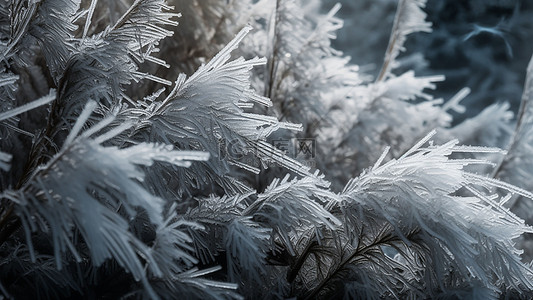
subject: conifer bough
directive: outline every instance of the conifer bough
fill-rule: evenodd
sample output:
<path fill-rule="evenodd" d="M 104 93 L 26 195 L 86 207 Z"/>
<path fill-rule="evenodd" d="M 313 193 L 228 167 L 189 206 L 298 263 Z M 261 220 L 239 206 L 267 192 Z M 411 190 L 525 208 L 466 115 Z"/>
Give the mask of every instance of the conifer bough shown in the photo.
<path fill-rule="evenodd" d="M 531 175 L 533 160 L 531 148 L 531 64 L 515 129 L 507 104 L 490 105 L 482 113 L 452 127 L 452 112 L 465 112 L 460 102 L 470 92 L 466 86 L 447 102 L 433 97 L 429 91 L 443 76 L 418 77 L 412 69 L 401 73 L 400 56 L 409 33 L 431 31 L 431 24 L 425 20 L 425 0 L 400 0 L 381 71 L 375 81 L 330 45 L 343 21 L 334 16 L 340 5 L 323 14 L 318 0 L 268 0 L 196 1 L 162 0 L 113 1 L 109 0 L 13 0 L 0 2 L 0 299 L 69 298 L 229 299 L 282 298 L 314 299 L 345 298 L 532 298 L 533 275 L 528 248 L 533 216 L 521 212 L 532 208 Z M 501 150 L 493 141 L 510 140 L 508 151 Z"/>

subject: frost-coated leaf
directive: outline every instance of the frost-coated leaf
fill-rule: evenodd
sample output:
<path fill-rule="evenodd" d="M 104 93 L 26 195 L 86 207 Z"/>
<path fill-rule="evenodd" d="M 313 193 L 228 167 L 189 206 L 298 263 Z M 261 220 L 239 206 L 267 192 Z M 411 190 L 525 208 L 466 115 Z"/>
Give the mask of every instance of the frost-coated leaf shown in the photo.
<path fill-rule="evenodd" d="M 251 22 L 250 15 L 253 5 L 251 1 L 247 0 L 217 1 L 219 0 L 172 0 L 168 3 L 175 6 L 177 11 L 181 12 L 180 23 L 185 26 L 180 26 L 175 31 L 171 42 L 161 43 L 161 57 L 165 57 L 171 68 L 159 68 L 158 73 L 166 74 L 165 78 L 176 78 L 179 73 L 193 74 L 200 65 L 211 59 L 244 27 Z"/>
<path fill-rule="evenodd" d="M 4 109 L 5 107 L 9 107 L 9 101 L 7 100 L 12 100 L 14 97 L 13 93 L 16 89 L 16 82 L 19 78 L 19 76 L 13 74 L 8 72 L 3 72 L 1 73 L 0 74 L 0 98 L 1 104 L 0 108 Z"/>
<path fill-rule="evenodd" d="M 325 121 L 330 121 L 327 115 L 328 110 L 333 106 L 348 100 L 350 96 L 350 90 L 357 84 L 361 83 L 362 79 L 357 66 L 349 65 L 347 58 L 342 57 L 342 53 L 334 49 L 331 44 L 336 37 L 336 30 L 342 27 L 343 21 L 334 16 L 340 10 L 340 5 L 336 5 L 326 14 L 320 13 L 320 1 L 287 0 L 289 1 L 262 1 L 257 4 L 256 18 L 266 22 L 255 22 L 255 26 L 260 28 L 264 27 L 263 31 L 252 32 L 243 45 L 244 49 L 257 46 L 248 50 L 270 58 L 265 70 L 261 70 L 262 85 L 257 85 L 257 90 L 264 90 L 264 94 L 272 99 L 278 115 L 281 119 L 303 124 L 304 128 L 313 127 L 318 123 Z"/>
<path fill-rule="evenodd" d="M 511 125 L 513 117 L 513 113 L 508 102 L 493 104 L 487 107 L 479 114 L 462 122 L 448 131 L 448 135 L 456 138 L 465 143 L 476 145 L 485 145 L 495 147 L 500 147 L 504 148 L 507 144 L 513 130 Z"/>
<path fill-rule="evenodd" d="M 223 249 L 234 244 L 227 245 L 226 240 L 231 234 L 226 227 L 240 218 L 241 218 L 243 201 L 253 193 L 251 193 L 241 195 L 217 197 L 213 195 L 203 198 L 196 199 L 198 204 L 197 206 L 187 211 L 184 216 L 186 220 L 197 223 L 204 227 L 189 228 L 189 233 L 192 237 L 195 253 L 202 263 L 206 264 L 214 261 L 220 249 Z"/>
<path fill-rule="evenodd" d="M 186 228 L 202 228 L 199 224 L 188 222 L 179 217 L 176 212 L 176 206 L 172 205 L 164 221 L 156 228 L 156 236 L 152 248 L 152 253 L 157 269 L 153 270 L 156 276 L 166 278 L 171 278 L 183 272 L 198 263 L 198 260 L 189 253 L 192 252 L 192 240 L 185 231 Z"/>

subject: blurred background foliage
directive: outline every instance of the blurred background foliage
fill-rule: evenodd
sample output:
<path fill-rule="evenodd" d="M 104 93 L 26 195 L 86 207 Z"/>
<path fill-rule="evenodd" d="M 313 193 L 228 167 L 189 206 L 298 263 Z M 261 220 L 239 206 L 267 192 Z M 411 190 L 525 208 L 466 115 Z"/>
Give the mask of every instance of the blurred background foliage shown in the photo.
<path fill-rule="evenodd" d="M 425 9 L 428 15 L 427 20 L 433 23 L 433 33 L 416 33 L 410 36 L 406 44 L 407 51 L 401 56 L 402 70 L 414 69 L 418 76 L 441 74 L 446 75 L 446 80 L 438 83 L 433 95 L 448 100 L 464 86 L 471 88 L 472 93 L 461 102 L 467 107 L 466 113 L 455 116 L 454 121 L 460 122 L 469 117 L 476 115 L 489 105 L 497 102 L 508 101 L 511 105 L 511 111 L 517 112 L 524 83 L 527 64 L 533 52 L 533 25 L 530 21 L 533 15 L 533 1 L 521 0 L 429 0 Z M 337 16 L 344 20 L 344 27 L 339 30 L 337 39 L 333 41 L 333 46 L 351 57 L 352 62 L 361 66 L 369 74 L 375 77 L 379 71 L 387 45 L 397 3 L 397 0 L 365 0 L 361 1 L 341 0 L 342 7 Z M 329 10 L 338 0 L 325 0 L 323 10 Z"/>

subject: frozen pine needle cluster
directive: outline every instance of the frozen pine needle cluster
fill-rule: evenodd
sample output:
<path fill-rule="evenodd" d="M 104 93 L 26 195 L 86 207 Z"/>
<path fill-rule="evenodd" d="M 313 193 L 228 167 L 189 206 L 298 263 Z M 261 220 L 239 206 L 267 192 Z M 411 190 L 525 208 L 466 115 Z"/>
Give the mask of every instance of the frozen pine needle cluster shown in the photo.
<path fill-rule="evenodd" d="M 470 93 L 467 86 L 447 101 L 433 97 L 431 91 L 444 76 L 418 76 L 399 60 L 409 33 L 431 31 L 431 23 L 426 21 L 425 0 L 400 0 L 380 73 L 373 79 L 330 45 L 343 21 L 335 17 L 340 5 L 323 14 L 320 0 L 234 0 L 230 1 L 128 0 L 5 0 L 0 3 L 0 299 L 124 298 L 129 299 L 204 299 L 457 298 L 472 299 L 529 298 L 533 296 L 533 241 L 533 186 L 530 179 L 533 169 L 533 72 L 530 64 L 520 110 L 515 120 L 507 104 L 491 105 L 478 115 L 456 125 L 452 116 L 465 110 L 460 101 Z M 305 155 L 288 150 L 304 145 Z"/>

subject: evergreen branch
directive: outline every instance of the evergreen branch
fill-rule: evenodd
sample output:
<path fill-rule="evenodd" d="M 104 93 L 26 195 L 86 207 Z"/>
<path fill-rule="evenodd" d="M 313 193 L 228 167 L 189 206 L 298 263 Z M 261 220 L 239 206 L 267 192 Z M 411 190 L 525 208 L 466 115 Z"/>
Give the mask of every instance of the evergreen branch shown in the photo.
<path fill-rule="evenodd" d="M 199 67 L 197 71 L 188 78 L 183 73 L 177 78 L 174 88 L 164 100 L 151 103 L 140 104 L 138 108 L 123 111 L 124 118 L 131 114 L 142 116 L 130 136 L 137 138 L 159 141 L 170 141 L 183 149 L 195 149 L 209 152 L 214 157 L 218 157 L 218 161 L 209 161 L 186 170 L 184 178 L 192 178 L 199 183 L 199 187 L 212 184 L 204 174 L 217 178 L 217 184 L 222 186 L 228 194 L 245 193 L 249 190 L 241 188 L 242 184 L 222 175 L 228 173 L 230 164 L 256 172 L 260 169 L 239 161 L 249 155 L 264 163 L 273 161 L 293 172 L 305 176 L 319 176 L 309 174 L 309 169 L 263 140 L 280 128 L 299 129 L 296 125 L 279 121 L 273 117 L 245 112 L 241 107 L 256 103 L 269 106 L 270 100 L 257 94 L 250 86 L 250 70 L 254 67 L 265 63 L 265 59 L 255 58 L 246 61 L 242 58 L 230 61 L 232 51 L 234 51 L 252 27 L 244 27 L 234 39 L 206 64 Z M 221 92 L 228 96 L 224 99 L 218 99 Z M 186 189 L 179 193 L 191 191 Z"/>
<path fill-rule="evenodd" d="M 47 121 L 46 128 L 33 145 L 29 155 L 28 163 L 25 168 L 24 176 L 19 182 L 24 182 L 27 175 L 46 160 L 46 154 L 53 155 L 53 148 L 60 148 L 62 143 L 60 133 L 68 130 L 81 110 L 83 103 L 74 98 L 93 99 L 99 102 L 103 102 L 109 106 L 118 105 L 122 97 L 125 97 L 122 86 L 132 81 L 147 77 L 157 79 L 156 77 L 135 73 L 137 66 L 128 54 L 140 50 L 138 40 L 140 34 L 141 46 L 154 43 L 172 33 L 163 30 L 156 25 L 174 25 L 178 24 L 169 20 L 178 15 L 161 11 L 170 9 L 162 1 L 136 1 L 136 3 L 127 16 L 133 18 L 132 23 L 107 31 L 102 35 L 97 35 L 91 39 L 83 39 L 80 45 L 81 49 L 77 51 L 71 51 L 68 61 L 62 71 L 62 75 L 58 83 L 58 94 L 56 99 L 53 103 Z M 156 20 L 155 24 L 146 24 L 151 19 Z M 65 39 L 60 42 L 70 42 Z M 125 23 L 126 16 L 122 19 Z M 79 91 L 84 91 L 81 95 Z"/>
<path fill-rule="evenodd" d="M 480 190 L 471 188 L 470 184 L 490 188 L 502 188 L 531 197 L 530 193 L 484 177 L 461 170 L 470 162 L 462 160 L 455 160 L 446 158 L 453 153 L 455 141 L 440 146 L 422 150 L 420 142 L 398 160 L 392 160 L 347 184 L 342 196 L 363 206 L 354 210 L 362 210 L 368 214 L 391 223 L 399 235 L 412 226 L 417 226 L 421 231 L 434 257 L 451 255 L 447 251 L 453 255 L 453 264 L 458 269 L 456 274 L 462 274 L 464 280 L 468 280 L 470 275 L 480 279 L 488 288 L 492 285 L 489 274 L 493 274 L 508 285 L 515 287 L 518 281 L 527 286 L 533 284 L 531 280 L 522 280 L 531 276 L 531 271 L 524 266 L 510 240 L 533 230 L 497 202 L 493 196 L 485 196 Z M 498 256 L 498 261 L 503 263 L 496 266 L 488 266 L 478 259 L 487 256 Z M 450 196 L 462 187 L 472 190 L 474 198 Z M 444 266 L 433 266 L 438 277 L 437 282 L 443 280 L 441 270 Z M 475 218 L 480 207 L 484 207 L 484 219 Z M 344 214 L 354 213 L 347 206 L 343 206 Z M 439 204 L 437 211 L 430 205 L 436 200 Z M 432 181 L 427 181 L 424 177 L 429 175 Z M 408 217 L 401 212 L 410 211 Z M 430 135 L 421 141 L 428 142 Z M 498 226 L 500 231 L 494 231 L 494 226 Z M 489 248 L 486 243 L 487 239 L 491 241 Z M 447 260 L 452 261 L 446 258 L 441 258 L 441 263 Z M 488 223 L 490 218 L 496 223 Z M 442 251 L 443 245 L 448 250 Z M 503 236 L 499 232 L 507 232 Z"/>
<path fill-rule="evenodd" d="M 360 244 L 350 253 L 334 266 L 334 269 L 329 271 L 327 276 L 322 279 L 303 299 L 316 299 L 322 290 L 344 270 L 351 264 L 357 264 L 370 252 L 377 249 L 383 257 L 384 255 L 381 251 L 380 247 L 384 245 L 390 245 L 396 243 L 403 243 L 404 239 L 398 237 L 390 231 L 386 234 L 382 234 L 386 231 L 387 226 L 386 225 L 381 234 L 378 234 L 373 242 L 367 245 Z M 406 238 L 411 241 L 417 235 L 417 230 L 413 230 Z"/>
<path fill-rule="evenodd" d="M 125 219 L 108 208 L 120 206 L 131 218 L 137 214 L 132 207 L 141 207 L 146 210 L 151 222 L 160 224 L 162 200 L 149 194 L 135 181 L 142 180 L 142 175 L 133 165 L 151 166 L 154 161 L 163 161 L 179 166 L 189 166 L 183 163 L 183 159 L 204 160 L 208 158 L 204 155 L 190 152 L 186 153 L 175 152 L 167 146 L 141 144 L 120 150 L 113 148 L 103 148 L 98 144 L 121 132 L 115 130 L 97 138 L 93 142 L 85 140 L 87 136 L 76 139 L 69 137 L 63 149 L 46 164 L 31 175 L 23 186 L 17 191 L 3 193 L 3 197 L 11 201 L 10 210 L 2 216 L 2 236 L 2 244 L 13 231 L 10 227 L 13 223 L 5 225 L 12 213 L 16 213 L 18 219 L 13 229 L 22 225 L 26 232 L 28 244 L 31 245 L 30 231 L 36 231 L 38 227 L 33 217 L 38 216 L 50 226 L 57 266 L 61 270 L 61 255 L 67 248 L 80 260 L 79 256 L 70 241 L 72 226 L 78 228 L 88 244 L 93 264 L 98 266 L 109 257 L 115 258 L 119 264 L 129 270 L 137 280 L 141 280 L 148 292 L 152 293 L 152 297 L 156 297 L 147 282 L 139 260 L 136 255 L 140 253 L 157 275 L 157 265 L 143 244 L 128 231 Z M 65 175 L 78 184 L 70 188 L 58 188 Z M 81 116 L 73 131 L 77 132 L 81 126 L 89 117 L 90 113 L 82 113 L 83 120 Z M 96 233 L 90 220 L 98 220 L 102 237 Z M 30 253 L 34 258 L 33 249 L 30 246 Z M 103 178 L 95 178 L 97 174 L 103 175 Z M 93 110 L 88 104 L 86 110 Z M 75 207 L 72 211 L 69 206 Z M 99 160 L 94 159 L 99 156 Z"/>
<path fill-rule="evenodd" d="M 343 21 L 335 17 L 340 4 L 323 13 L 319 1 L 287 0 L 173 1 L 184 14 L 182 29 L 172 32 L 179 14 L 163 0 L 112 1 L 80 0 L 0 1 L 0 123 L 0 161 L 0 199 L 0 297 L 51 298 L 202 298 L 320 298 L 344 296 L 348 298 L 528 297 L 533 289 L 533 271 L 521 259 L 515 243 L 527 250 L 527 236 L 533 229 L 506 207 L 527 213 L 533 194 L 525 189 L 532 164 L 529 71 L 516 128 L 507 152 L 486 146 L 508 133 L 511 116 L 507 104 L 496 104 L 457 126 L 453 126 L 451 111 L 463 112 L 459 101 L 469 92 L 464 88 L 446 104 L 429 93 L 444 76 L 416 77 L 413 69 L 394 76 L 408 34 L 431 29 L 423 9 L 427 0 L 400 0 L 383 62 L 375 83 L 331 45 Z M 283 152 L 269 140 L 314 138 L 313 161 L 321 171 L 311 171 L 305 153 Z M 422 129 L 438 127 L 451 142 L 434 145 L 435 131 L 418 141 Z M 506 154 L 499 165 L 478 157 L 491 157 Z M 479 175 L 495 165 L 494 179 Z M 466 138 L 482 146 L 456 146 Z M 158 86 L 173 84 L 165 78 L 177 78 L 169 92 Z M 52 102 L 47 110 L 32 110 Z"/>
<path fill-rule="evenodd" d="M 27 32 L 28 31 L 30 22 L 33 20 L 39 8 L 40 2 L 32 2 L 27 9 L 22 8 L 23 1 L 13 1 L 12 3 L 13 7 L 11 9 L 11 38 L 0 57 L 0 61 L 10 57 L 9 53 L 16 47 Z M 19 19 L 22 18 L 23 20 L 21 25 L 19 24 L 17 19 Z"/>

